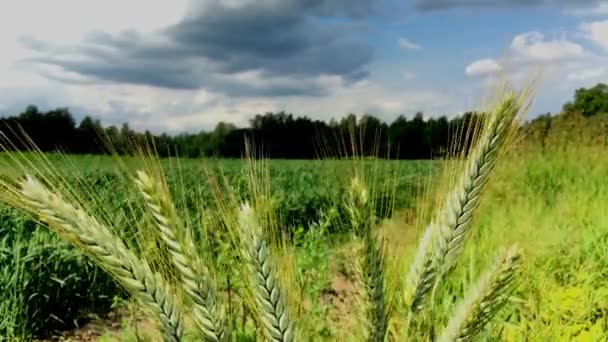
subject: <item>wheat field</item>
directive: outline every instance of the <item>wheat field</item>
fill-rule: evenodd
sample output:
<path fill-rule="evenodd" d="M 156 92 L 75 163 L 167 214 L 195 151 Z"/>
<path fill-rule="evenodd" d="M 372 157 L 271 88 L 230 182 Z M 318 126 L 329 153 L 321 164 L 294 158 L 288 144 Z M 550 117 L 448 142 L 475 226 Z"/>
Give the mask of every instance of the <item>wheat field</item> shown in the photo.
<path fill-rule="evenodd" d="M 138 315 L 148 317 L 144 322 L 125 319 L 120 329 L 100 331 L 98 340 L 227 341 L 298 341 L 302 340 L 423 341 L 605 341 L 608 322 L 607 256 L 608 218 L 606 214 L 608 165 L 602 146 L 574 142 L 540 149 L 518 140 L 516 123 L 526 105 L 527 93 L 505 93 L 475 133 L 475 147 L 470 154 L 446 161 L 413 162 L 370 160 L 269 161 L 252 157 L 243 161 L 158 160 L 147 150 L 135 157 L 76 157 L 31 153 L 2 155 L 2 232 L 0 239 L 0 340 L 31 340 L 52 331 L 75 326 L 84 312 L 102 314 L 117 307 L 130 307 Z M 94 158 L 104 167 L 91 167 Z"/>

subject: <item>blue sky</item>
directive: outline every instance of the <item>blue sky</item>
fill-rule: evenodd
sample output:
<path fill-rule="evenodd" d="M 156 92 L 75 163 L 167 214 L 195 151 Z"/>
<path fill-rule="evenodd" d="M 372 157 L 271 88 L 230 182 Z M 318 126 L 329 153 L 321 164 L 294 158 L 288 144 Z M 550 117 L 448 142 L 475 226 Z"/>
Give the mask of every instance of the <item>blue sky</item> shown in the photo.
<path fill-rule="evenodd" d="M 219 120 L 244 125 L 257 113 L 282 110 L 319 119 L 337 118 L 349 113 L 371 113 L 388 122 L 400 114 L 411 116 L 420 110 L 428 116 L 451 115 L 467 110 L 480 108 L 498 78 L 520 84 L 534 72 L 543 71 L 536 99 L 529 116 L 558 111 L 578 87 L 590 87 L 599 82 L 608 82 L 608 2 L 589 0 L 249 0 L 148 2 L 144 0 L 83 2 L 79 0 L 58 0 L 51 2 L 25 1 L 0 4 L 0 115 L 18 114 L 30 103 L 45 109 L 68 106 L 78 118 L 86 114 L 99 118 L 105 124 L 118 124 L 127 121 L 135 128 L 171 132 L 211 130 Z"/>

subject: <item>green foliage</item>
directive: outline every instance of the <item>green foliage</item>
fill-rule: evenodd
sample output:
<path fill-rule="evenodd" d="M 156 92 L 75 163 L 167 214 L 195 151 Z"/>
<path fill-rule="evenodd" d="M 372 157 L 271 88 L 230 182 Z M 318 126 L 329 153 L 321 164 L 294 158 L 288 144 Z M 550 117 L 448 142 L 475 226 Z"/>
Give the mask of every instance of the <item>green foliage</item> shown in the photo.
<path fill-rule="evenodd" d="M 105 154 L 112 152 L 129 155 L 137 143 L 153 138 L 157 155 L 164 157 L 176 155 L 193 158 L 206 157 L 218 157 L 239 158 L 246 154 L 245 139 L 262 148 L 265 156 L 272 158 L 289 159 L 313 159 L 320 156 L 331 157 L 357 154 L 363 156 L 379 156 L 400 159 L 425 159 L 435 156 L 445 156 L 451 141 L 447 138 L 459 134 L 466 135 L 462 128 L 469 127 L 470 122 L 480 117 L 477 113 L 469 113 L 449 119 L 445 116 L 425 119 L 422 113 L 417 113 L 412 120 L 402 115 L 390 124 L 384 122 L 369 113 L 358 117 L 351 113 L 337 123 L 314 120 L 307 117 L 295 117 L 284 112 L 256 115 L 251 121 L 249 127 L 238 128 L 230 123 L 218 122 L 214 130 L 180 134 L 171 136 L 167 134 L 154 135 L 149 132 L 134 132 L 126 122 L 119 128 L 115 126 L 103 127 L 99 121 L 87 116 L 77 125 L 68 108 L 60 108 L 42 113 L 36 106 L 29 106 L 24 112 L 16 116 L 0 119 L 0 125 L 9 143 L 6 147 L 23 151 L 31 150 L 33 146 L 21 135 L 22 129 L 42 152 L 61 152 L 82 154 Z M 351 141 L 351 135 L 362 137 L 356 146 L 346 142 Z"/>
<path fill-rule="evenodd" d="M 566 103 L 562 109 L 566 112 L 579 112 L 586 117 L 600 113 L 608 113 L 608 84 L 600 83 L 590 88 L 580 88 L 575 91 L 574 100 L 575 101 Z"/>
<path fill-rule="evenodd" d="M 548 114 L 538 117 L 524 125 L 523 130 L 525 137 L 521 142 L 521 147 L 528 147 L 533 148 L 540 147 L 545 150 L 549 151 L 557 149 L 562 149 L 570 147 L 601 146 L 608 146 L 608 112 L 600 113 L 590 116 L 584 116 L 578 112 L 568 112 L 552 116 Z"/>
<path fill-rule="evenodd" d="M 100 270 L 78 251 L 71 248 L 41 227 L 28 216 L 3 206 L 0 217 L 1 226 L 0 235 L 0 264 L 2 275 L 0 282 L 0 305 L 3 319 L 0 328 L 4 337 L 19 334 L 26 336 L 44 335 L 54 330 L 70 329 L 89 311 L 103 311 L 109 308 L 112 297 L 123 294 L 108 275 Z M 307 298 L 317 298 L 328 287 L 327 254 L 329 250 L 327 240 L 332 234 L 347 229 L 346 210 L 343 205 L 342 170 L 351 164 L 347 161 L 272 161 L 269 166 L 272 198 L 280 224 L 285 227 L 299 227 L 293 234 L 297 252 L 300 275 L 310 286 L 305 286 Z M 130 207 L 140 196 L 128 186 L 129 181 L 114 172 L 110 158 L 86 156 L 71 158 L 70 165 L 60 156 L 48 155 L 54 165 L 65 172 L 65 176 L 78 192 L 96 198 L 89 210 L 98 214 L 113 213 L 112 228 L 127 240 L 136 239 Z M 241 161 L 207 161 L 204 170 L 196 160 L 183 160 L 180 173 L 167 161 L 165 166 L 169 188 L 183 195 L 176 199 L 188 227 L 199 227 L 193 232 L 200 239 L 200 218 L 214 224 L 214 198 L 208 182 L 201 182 L 209 172 L 223 175 L 239 197 L 244 199 L 250 196 L 246 183 L 246 165 Z M 395 210 L 412 206 L 416 191 L 420 191 L 418 182 L 435 168 L 432 162 L 388 162 L 381 162 L 390 172 L 400 174 L 396 179 L 388 172 L 378 180 L 379 186 L 388 187 L 395 183 L 401 194 L 395 201 Z M 218 258 L 218 265 L 230 263 L 229 245 L 214 237 L 210 244 Z M 236 291 L 243 286 L 239 278 L 223 275 L 218 279 L 221 287 Z M 318 303 L 311 307 L 314 312 L 310 317 L 318 321 L 317 327 L 328 335 L 329 328 L 321 323 L 325 309 Z M 231 309 L 235 317 L 248 316 L 241 300 L 232 295 Z M 384 209 L 387 195 L 377 191 L 378 215 L 385 216 L 391 213 Z M 368 162 L 367 172 L 372 172 L 372 162 Z M 308 227 L 318 227 L 309 232 Z"/>
<path fill-rule="evenodd" d="M 322 301 L 322 293 L 330 287 L 331 281 L 331 276 L 329 267 L 330 247 L 328 240 L 330 236 L 317 227 L 304 233 L 303 229 L 298 229 L 295 240 L 296 254 L 296 264 L 297 278 L 303 293 L 300 294 L 302 301 L 306 304 L 308 312 L 303 318 L 307 321 L 304 325 L 315 330 L 309 333 L 313 336 L 321 336 L 326 338 L 332 336 L 332 324 L 326 319 L 330 306 Z"/>
<path fill-rule="evenodd" d="M 307 230 L 302 227 L 298 227 L 295 231 L 293 241 L 296 253 L 296 264 L 299 282 L 304 293 L 301 295 L 310 298 L 317 298 L 320 293 L 330 285 L 329 272 L 330 241 L 331 237 L 326 228 L 317 226 Z"/>
<path fill-rule="evenodd" d="M 480 211 L 479 228 L 466 250 L 462 264 L 446 282 L 439 298 L 443 299 L 437 306 L 439 320 L 446 320 L 455 302 L 493 257 L 497 247 L 518 240 L 527 255 L 525 282 L 518 296 L 527 299 L 500 317 L 508 323 L 491 325 L 484 336 L 494 340 L 587 340 L 585 336 L 601 338 L 607 327 L 608 317 L 605 266 L 608 262 L 605 206 L 608 171 L 602 149 L 572 146 L 568 151 L 551 145 L 548 152 L 530 151 L 506 164 L 499 172 Z M 35 251 L 44 243 L 51 249 L 59 251 L 51 262 L 39 257 L 40 267 L 29 273 L 46 280 L 36 282 L 38 287 L 29 291 L 49 294 L 58 292 L 48 287 L 60 284 L 47 280 L 53 277 L 62 278 L 52 263 L 57 263 L 59 268 L 80 275 L 80 283 L 69 282 L 69 287 L 80 286 L 88 288 L 79 292 L 88 293 L 99 288 L 99 294 L 110 296 L 113 292 L 102 285 L 108 279 L 100 271 L 93 276 L 90 268 L 76 265 L 61 267 L 63 257 L 66 266 L 72 263 L 68 260 L 86 260 L 44 231 L 38 231 L 36 224 L 21 214 L 5 209 L 2 221 L 4 243 L 3 252 L 26 241 L 33 246 L 20 248 Z M 310 326 L 316 328 L 321 339 L 336 340 L 334 323 L 325 319 L 331 309 L 328 302 L 320 301 L 333 274 L 331 269 L 325 270 L 337 246 L 332 243 L 333 239 L 322 231 L 302 226 L 294 230 L 298 271 L 307 282 L 316 284 L 305 288 L 311 298 L 316 298 L 309 312 Z M 12 315 L 1 315 L 5 324 L 11 318 L 16 324 L 41 324 L 16 316 L 15 308 L 24 308 L 25 299 L 11 300 L 8 305 L 3 297 L 4 310 Z M 115 177 L 94 177 L 95 173 L 88 173 L 87 184 L 96 184 L 99 189 L 115 189 L 122 181 Z M 327 209 L 325 214 L 319 214 L 318 226 L 330 227 L 338 221 L 335 210 Z M 104 203 L 118 209 L 125 204 L 107 191 Z M 11 257 L 2 272 L 15 276 L 16 260 Z M 239 341 L 253 340 L 251 329 L 237 330 Z M 92 302 L 79 298 L 69 305 L 90 305 L 85 309 L 103 308 Z M 419 170 L 409 162 L 403 164 L 403 170 Z M 84 158 L 79 167 L 85 169 L 91 162 Z M 20 328 L 22 336 L 30 335 L 31 331 Z M 289 163 L 278 162 L 274 165 L 278 169 Z M 242 310 L 235 310 L 235 317 L 241 317 Z M 127 326 L 125 338 L 133 335 Z M 404 171 L 402 178 L 413 180 Z M 32 237 L 39 234 L 47 237 L 43 239 Z M 236 279 L 232 279 L 233 287 L 238 287 Z M 54 311 L 54 315 L 58 316 L 65 313 Z M 65 289 L 63 296 L 71 294 Z M 234 298 L 233 306 L 239 305 Z M 8 226 L 11 233 L 5 234 Z M 232 167 L 238 169 L 236 162 Z"/>
<path fill-rule="evenodd" d="M 608 218 L 606 214 L 608 165 L 603 147 L 572 145 L 566 148 L 562 146 L 548 146 L 544 153 L 540 148 L 515 158 L 500 174 L 481 212 L 480 223 L 481 228 L 476 240 L 487 242 L 469 250 L 468 261 L 474 263 L 493 252 L 499 242 L 521 241 L 520 245 L 530 259 L 524 268 L 528 277 L 519 290 L 520 303 L 504 318 L 506 322 L 503 327 L 495 329 L 491 336 L 509 341 L 536 340 L 575 341 L 605 341 L 608 324 L 608 303 L 605 299 L 608 287 L 606 247 L 608 243 Z M 504 202 L 510 203 L 508 210 L 504 209 Z M 533 223 L 534 229 L 529 228 Z"/>
<path fill-rule="evenodd" d="M 20 227 L 27 227 L 30 222 L 23 215 L 3 207 L 0 219 L 2 227 L 11 227 L 12 233 L 3 233 L 0 242 L 0 335 L 10 339 L 34 336 L 59 329 L 68 329 L 77 325 L 87 313 L 104 312 L 110 308 L 113 295 L 123 294 L 110 277 L 81 253 L 51 234 L 45 229 L 36 227 L 33 232 L 20 231 Z"/>

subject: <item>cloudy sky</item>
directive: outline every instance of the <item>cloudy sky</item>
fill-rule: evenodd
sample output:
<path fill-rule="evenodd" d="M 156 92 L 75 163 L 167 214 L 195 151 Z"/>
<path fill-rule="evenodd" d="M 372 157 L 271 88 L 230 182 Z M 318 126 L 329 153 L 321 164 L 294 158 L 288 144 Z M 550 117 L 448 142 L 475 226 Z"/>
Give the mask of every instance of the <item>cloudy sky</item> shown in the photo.
<path fill-rule="evenodd" d="M 0 116 L 22 112 L 29 103 L 45 109 L 68 106 L 78 119 L 87 113 L 107 124 L 119 124 L 128 120 L 133 128 L 172 132 L 212 129 L 219 120 L 245 125 L 255 113 L 282 110 L 319 119 L 329 119 L 350 113 L 372 113 L 389 122 L 399 114 L 412 115 L 418 110 L 430 115 L 450 114 L 474 108 L 481 103 L 496 78 L 505 77 L 517 82 L 538 71 L 542 72 L 537 98 L 529 116 L 559 110 L 577 88 L 608 81 L 608 2 L 589 0 L 176 0 L 169 1 L 125 0 L 85 1 L 81 0 L 33 1 L 0 1 Z"/>

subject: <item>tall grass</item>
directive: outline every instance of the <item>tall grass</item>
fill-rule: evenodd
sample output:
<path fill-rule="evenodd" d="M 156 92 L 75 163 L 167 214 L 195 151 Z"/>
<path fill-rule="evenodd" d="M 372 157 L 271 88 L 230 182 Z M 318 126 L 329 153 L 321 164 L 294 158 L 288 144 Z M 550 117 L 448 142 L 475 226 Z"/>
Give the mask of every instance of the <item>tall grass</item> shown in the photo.
<path fill-rule="evenodd" d="M 499 336 L 511 340 L 605 340 L 608 326 L 608 303 L 603 299 L 608 291 L 606 273 L 608 222 L 606 211 L 606 177 L 608 173 L 608 165 L 602 147 L 569 142 L 567 146 L 562 145 L 542 150 L 530 151 L 525 155 L 514 157 L 511 163 L 501 170 L 481 211 L 480 222 L 481 229 L 475 237 L 476 241 L 488 241 L 468 251 L 468 262 L 481 259 L 496 247 L 497 241 L 512 242 L 516 240 L 531 260 L 524 264 L 524 271 L 527 276 L 519 291 L 522 302 L 516 306 Z M 508 209 L 504 210 L 504 203 L 510 203 Z M 512 184 L 521 185 L 515 189 Z"/>

